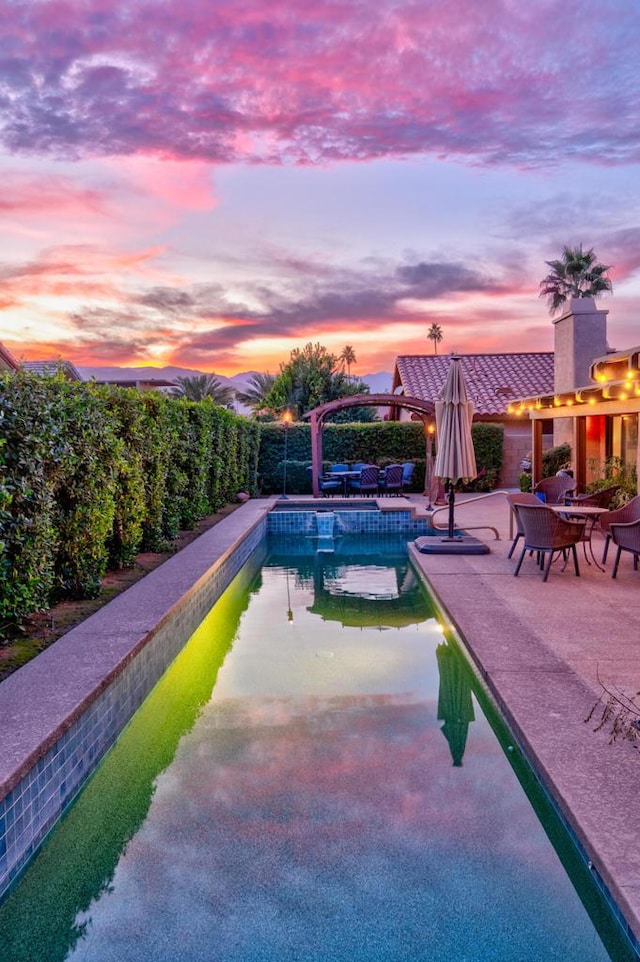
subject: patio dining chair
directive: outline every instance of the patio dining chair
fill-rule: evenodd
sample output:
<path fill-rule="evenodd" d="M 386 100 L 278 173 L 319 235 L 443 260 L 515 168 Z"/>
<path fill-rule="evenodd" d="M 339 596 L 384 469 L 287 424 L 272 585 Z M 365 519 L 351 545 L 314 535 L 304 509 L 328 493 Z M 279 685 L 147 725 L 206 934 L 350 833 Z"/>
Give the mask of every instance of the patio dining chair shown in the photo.
<path fill-rule="evenodd" d="M 566 552 L 571 549 L 576 577 L 580 576 L 576 546 L 582 539 L 585 526 L 585 521 L 570 521 L 563 518 L 551 509 L 541 505 L 537 507 L 533 505 L 516 504 L 515 509 L 522 523 L 524 531 L 524 545 L 514 573 L 517 577 L 527 550 L 536 552 L 539 565 L 543 571 L 543 582 L 547 581 L 551 564 L 555 556 L 562 553 L 566 560 Z"/>
<path fill-rule="evenodd" d="M 402 481 L 402 490 L 410 489 L 412 485 L 415 468 L 415 462 L 403 462 L 402 465 L 403 472 Z"/>
<path fill-rule="evenodd" d="M 573 505 L 594 506 L 609 509 L 612 501 L 615 495 L 620 489 L 620 485 L 614 485 L 601 490 L 584 494 L 570 494 L 564 498 L 567 505 Z"/>
<path fill-rule="evenodd" d="M 401 464 L 393 464 L 384 469 L 380 474 L 379 481 L 380 494 L 395 494 L 397 497 L 401 492 L 403 485 L 403 469 Z"/>
<path fill-rule="evenodd" d="M 617 548 L 616 557 L 612 573 L 612 578 L 616 578 L 619 563 L 622 551 L 630 551 L 633 555 L 633 560 L 634 570 L 638 571 L 638 558 L 640 554 L 640 519 L 635 521 L 626 523 L 612 523 L 610 526 L 610 536 Z"/>
<path fill-rule="evenodd" d="M 515 536 L 508 554 L 508 558 L 511 558 L 519 539 L 524 537 L 524 528 L 519 515 L 515 508 L 516 505 L 524 504 L 536 507 L 541 507 L 542 503 L 533 493 L 527 492 L 516 492 L 518 493 L 508 494 L 507 497 L 515 524 Z"/>
<path fill-rule="evenodd" d="M 319 489 L 324 497 L 329 495 L 340 494 L 344 493 L 344 487 L 342 479 L 334 479 L 329 476 L 321 475 L 318 480 Z"/>
<path fill-rule="evenodd" d="M 612 537 L 610 528 L 611 524 L 623 524 L 633 522 L 640 519 L 640 495 L 637 495 L 624 505 L 619 508 L 603 513 L 599 519 L 599 528 L 605 539 L 602 560 L 603 565 L 606 562 L 609 545 Z"/>
<path fill-rule="evenodd" d="M 378 465 L 366 465 L 360 472 L 359 477 L 354 479 L 349 478 L 348 483 L 349 489 L 355 491 L 360 494 L 370 495 L 378 493 L 379 477 L 380 469 Z"/>
<path fill-rule="evenodd" d="M 546 503 L 553 504 L 563 503 L 566 496 L 571 492 L 575 490 L 576 484 L 576 480 L 568 476 L 556 475 L 555 476 L 544 478 L 536 484 L 533 490 L 535 494 L 540 494 L 545 495 L 543 499 Z"/>

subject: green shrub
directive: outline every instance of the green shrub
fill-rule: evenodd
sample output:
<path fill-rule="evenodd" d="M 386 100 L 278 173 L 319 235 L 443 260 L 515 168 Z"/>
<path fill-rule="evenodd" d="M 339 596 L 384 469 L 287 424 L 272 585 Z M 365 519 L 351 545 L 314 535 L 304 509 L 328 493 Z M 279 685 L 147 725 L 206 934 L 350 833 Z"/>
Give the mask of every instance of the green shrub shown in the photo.
<path fill-rule="evenodd" d="M 568 443 L 564 443 L 547 450 L 542 457 L 542 477 L 549 477 L 553 476 L 560 470 L 567 470 L 571 465 L 571 448 Z"/>
<path fill-rule="evenodd" d="M 200 518 L 234 499 L 240 489 L 256 494 L 260 426 L 206 401 L 194 404 L 154 393 L 66 382 L 61 376 L 49 377 L 10 371 L 0 379 L 0 638 L 16 632 L 28 614 L 48 608 L 56 599 L 89 597 L 98 593 L 106 568 L 130 565 L 140 549 L 165 550 L 182 527 L 193 527 Z"/>
<path fill-rule="evenodd" d="M 590 460 L 589 465 L 592 473 L 599 472 L 600 477 L 591 482 L 587 488 L 588 493 L 599 491 L 617 484 L 620 488 L 614 497 L 611 507 L 616 508 L 626 503 L 637 494 L 637 471 L 635 465 L 629 464 L 618 457 L 614 456 L 606 459 L 603 464 Z"/>
<path fill-rule="evenodd" d="M 495 489 L 498 484 L 503 461 L 504 430 L 501 424 L 477 422 L 472 424 L 471 431 L 475 454 L 478 473 L 477 477 L 461 487 L 461 490 L 472 492 L 487 492 Z"/>
<path fill-rule="evenodd" d="M 57 453 L 61 469 L 54 489 L 55 507 L 55 523 L 59 536 L 59 546 L 55 562 L 56 597 L 72 598 L 95 597 L 99 591 L 102 578 L 106 572 L 109 553 L 107 543 L 112 534 L 115 514 L 117 476 L 123 463 L 124 449 L 115 432 L 116 422 L 102 394 L 94 392 L 90 386 L 62 382 L 60 386 L 58 414 L 63 441 Z"/>
<path fill-rule="evenodd" d="M 58 533 L 54 524 L 56 474 L 58 470 L 56 454 L 61 442 L 57 416 L 56 389 L 49 380 L 20 372 L 0 376 L 0 432 L 3 444 L 0 453 L 0 541 L 2 548 L 0 563 L 0 631 L 3 636 L 18 629 L 27 614 L 47 607 L 53 590 L 55 579 L 54 569 L 58 545 Z"/>
<path fill-rule="evenodd" d="M 521 492 L 532 492 L 532 477 L 531 472 L 522 472 L 519 476 L 519 486 Z"/>
<path fill-rule="evenodd" d="M 369 424 L 327 424 L 323 430 L 323 460 L 326 468 L 332 463 L 343 462 L 350 464 L 358 462 L 373 463 L 383 467 L 391 463 L 414 462 L 416 466 L 412 486 L 413 491 L 422 491 L 424 487 L 426 444 L 423 422 L 378 422 Z M 311 490 L 311 478 L 305 467 L 311 466 L 311 429 L 309 424 L 294 421 L 287 429 L 281 422 L 262 424 L 258 477 L 261 494 L 281 494 L 283 479 L 283 464 L 286 438 L 287 462 L 287 491 L 291 494 L 305 494 Z M 502 466 L 503 430 L 501 425 L 478 423 L 472 425 L 472 434 L 479 473 L 478 478 L 463 488 L 467 491 L 488 491 L 496 487 Z"/>

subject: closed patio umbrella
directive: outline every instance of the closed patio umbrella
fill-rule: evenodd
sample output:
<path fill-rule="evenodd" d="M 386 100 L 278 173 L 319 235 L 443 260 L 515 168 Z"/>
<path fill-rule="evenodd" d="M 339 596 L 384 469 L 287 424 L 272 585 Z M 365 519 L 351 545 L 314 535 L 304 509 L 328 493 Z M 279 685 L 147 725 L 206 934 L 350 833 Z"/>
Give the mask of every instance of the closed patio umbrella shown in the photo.
<path fill-rule="evenodd" d="M 452 355 L 449 369 L 442 391 L 440 400 L 435 402 L 438 443 L 434 472 L 435 476 L 446 482 L 448 492 L 449 512 L 448 539 L 454 539 L 454 520 L 455 486 L 461 479 L 468 480 L 475 478 L 477 474 L 476 462 L 471 433 L 471 425 L 473 413 L 473 403 L 468 400 L 466 385 L 458 356 Z"/>

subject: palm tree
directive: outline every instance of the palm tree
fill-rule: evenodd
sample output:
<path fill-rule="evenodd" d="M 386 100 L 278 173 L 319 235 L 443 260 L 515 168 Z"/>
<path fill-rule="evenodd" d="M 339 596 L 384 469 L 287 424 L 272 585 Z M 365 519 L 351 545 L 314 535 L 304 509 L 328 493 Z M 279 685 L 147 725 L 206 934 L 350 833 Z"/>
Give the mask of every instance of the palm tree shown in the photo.
<path fill-rule="evenodd" d="M 237 391 L 236 396 L 240 402 L 248 406 L 255 412 L 265 408 L 266 404 L 266 398 L 273 386 L 276 376 L 268 373 L 253 373 L 247 383 L 247 389 L 244 391 Z"/>
<path fill-rule="evenodd" d="M 443 332 L 441 326 L 436 323 L 432 323 L 428 331 L 427 335 L 428 339 L 432 340 L 434 344 L 434 354 L 437 354 L 437 345 L 442 341 L 443 337 Z"/>
<path fill-rule="evenodd" d="M 171 392 L 174 397 L 179 397 L 194 401 L 201 401 L 206 398 L 211 398 L 215 403 L 224 407 L 229 407 L 233 403 L 235 392 L 233 388 L 222 384 L 219 378 L 210 374 L 187 376 L 177 378 L 176 383 Z"/>
<path fill-rule="evenodd" d="M 555 314 L 569 298 L 594 298 L 605 292 L 612 292 L 612 283 L 607 274 L 611 267 L 598 263 L 593 249 L 584 252 L 581 244 L 574 249 L 564 245 L 561 259 L 544 262 L 553 270 L 540 282 L 540 296 L 547 296 L 550 314 Z"/>
<path fill-rule="evenodd" d="M 342 364 L 343 370 L 346 365 L 347 372 L 347 376 L 350 380 L 350 371 L 351 365 L 357 363 L 357 359 L 354 348 L 350 345 L 346 345 L 339 356 L 339 359 Z"/>

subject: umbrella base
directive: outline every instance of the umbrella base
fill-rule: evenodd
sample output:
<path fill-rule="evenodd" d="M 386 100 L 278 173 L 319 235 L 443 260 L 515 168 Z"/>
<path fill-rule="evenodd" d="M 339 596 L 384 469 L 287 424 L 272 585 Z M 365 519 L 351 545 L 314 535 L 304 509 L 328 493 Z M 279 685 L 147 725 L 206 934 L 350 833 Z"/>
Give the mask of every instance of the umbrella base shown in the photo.
<path fill-rule="evenodd" d="M 450 537 L 444 536 L 425 536 L 415 539 L 415 545 L 418 551 L 425 554 L 459 554 L 478 555 L 490 553 L 489 546 L 475 537 L 466 535 Z"/>

